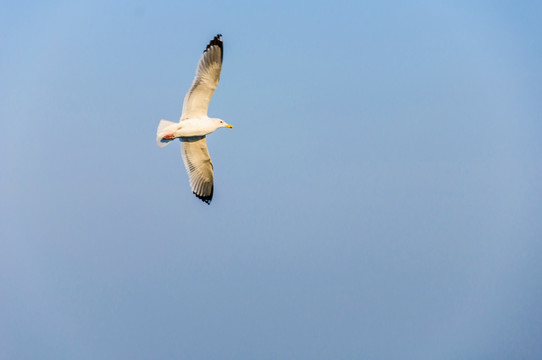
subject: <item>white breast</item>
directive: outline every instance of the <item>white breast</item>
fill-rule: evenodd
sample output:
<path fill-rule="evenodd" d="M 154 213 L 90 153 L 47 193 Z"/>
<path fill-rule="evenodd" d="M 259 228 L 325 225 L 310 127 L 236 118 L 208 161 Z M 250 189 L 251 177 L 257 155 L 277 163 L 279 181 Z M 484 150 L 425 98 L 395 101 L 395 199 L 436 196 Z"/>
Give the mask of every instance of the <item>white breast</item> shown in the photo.
<path fill-rule="evenodd" d="M 208 118 L 203 118 L 201 119 L 190 119 L 184 120 L 179 123 L 179 127 L 175 134 L 176 137 L 204 136 L 213 132 L 218 128 L 215 122 Z"/>

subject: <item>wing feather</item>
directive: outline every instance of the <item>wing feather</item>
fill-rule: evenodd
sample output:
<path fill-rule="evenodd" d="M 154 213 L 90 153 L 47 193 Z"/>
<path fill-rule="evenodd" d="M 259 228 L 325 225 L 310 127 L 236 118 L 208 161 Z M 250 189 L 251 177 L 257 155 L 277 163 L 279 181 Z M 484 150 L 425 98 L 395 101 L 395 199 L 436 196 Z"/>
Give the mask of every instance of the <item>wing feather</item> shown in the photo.
<path fill-rule="evenodd" d="M 189 177 L 190 185 L 193 192 L 197 197 L 208 204 L 212 201 L 214 187 L 213 182 L 214 176 L 213 171 L 213 167 L 208 150 L 205 136 L 200 137 L 191 137 L 181 138 L 181 153 L 184 164 Z"/>
<path fill-rule="evenodd" d="M 212 96 L 218 84 L 221 72 L 223 53 L 222 35 L 218 34 L 208 44 L 199 61 L 195 77 L 191 86 L 184 99 L 181 121 L 190 118 L 200 118 L 207 115 L 208 107 Z"/>

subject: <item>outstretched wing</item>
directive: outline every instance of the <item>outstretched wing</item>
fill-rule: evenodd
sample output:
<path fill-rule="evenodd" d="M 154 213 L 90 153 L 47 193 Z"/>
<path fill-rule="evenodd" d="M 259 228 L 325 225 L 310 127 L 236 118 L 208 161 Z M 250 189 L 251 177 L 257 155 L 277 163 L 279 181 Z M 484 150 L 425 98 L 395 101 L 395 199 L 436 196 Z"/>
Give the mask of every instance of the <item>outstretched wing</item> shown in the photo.
<path fill-rule="evenodd" d="M 214 187 L 213 182 L 214 177 L 213 172 L 213 167 L 207 147 L 205 135 L 201 137 L 191 137 L 181 138 L 181 153 L 184 164 L 189 177 L 190 185 L 193 192 L 197 197 L 208 204 L 212 201 Z"/>
<path fill-rule="evenodd" d="M 208 106 L 212 96 L 218 84 L 222 67 L 223 51 L 222 35 L 218 34 L 208 44 L 199 61 L 195 77 L 191 87 L 184 98 L 183 109 L 180 121 L 191 118 L 199 118 L 207 115 Z"/>

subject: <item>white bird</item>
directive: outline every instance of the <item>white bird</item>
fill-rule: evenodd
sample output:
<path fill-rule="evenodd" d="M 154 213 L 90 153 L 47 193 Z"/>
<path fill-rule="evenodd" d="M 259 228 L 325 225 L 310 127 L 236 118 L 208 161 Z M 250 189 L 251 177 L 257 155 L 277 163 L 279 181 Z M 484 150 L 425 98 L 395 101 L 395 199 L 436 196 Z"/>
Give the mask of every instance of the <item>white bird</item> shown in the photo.
<path fill-rule="evenodd" d="M 212 200 L 214 187 L 213 182 L 213 167 L 207 147 L 206 140 L 207 135 L 222 127 L 234 128 L 219 118 L 211 118 L 207 116 L 207 112 L 210 100 L 218 84 L 221 72 L 223 53 L 222 35 L 218 34 L 208 44 L 199 61 L 194 80 L 184 99 L 182 114 L 178 124 L 167 120 L 161 120 L 158 126 L 156 139 L 158 147 L 163 147 L 178 137 L 181 142 L 181 154 L 189 178 L 191 189 L 196 196 L 209 205 Z"/>

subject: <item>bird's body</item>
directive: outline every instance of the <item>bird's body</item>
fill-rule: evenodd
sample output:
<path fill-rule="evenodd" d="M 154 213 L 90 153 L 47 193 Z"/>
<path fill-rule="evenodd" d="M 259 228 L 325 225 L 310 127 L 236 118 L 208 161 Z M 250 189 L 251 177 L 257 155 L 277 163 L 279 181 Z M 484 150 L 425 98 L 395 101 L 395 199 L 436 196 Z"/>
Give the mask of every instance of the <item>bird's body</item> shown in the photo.
<path fill-rule="evenodd" d="M 177 123 L 166 122 L 168 120 L 163 120 L 166 125 L 157 137 L 159 141 L 158 145 L 161 147 L 165 146 L 164 140 L 173 140 L 176 138 L 199 136 L 204 136 L 209 134 L 221 127 L 223 127 L 224 122 L 217 118 L 210 118 L 206 116 L 198 119 L 187 119 Z M 162 139 L 168 135 L 173 135 L 173 138 L 169 139 Z M 229 127 L 227 123 L 225 127 Z"/>
<path fill-rule="evenodd" d="M 232 126 L 217 118 L 211 118 L 207 116 L 208 105 L 220 78 L 223 54 L 222 35 L 217 35 L 208 44 L 199 62 L 194 80 L 191 87 L 185 97 L 180 121 L 176 123 L 166 120 L 161 120 L 158 127 L 156 140 L 159 147 L 163 147 L 177 138 L 181 140 L 181 153 L 185 167 L 189 176 L 190 185 L 194 194 L 209 205 L 211 201 L 214 189 L 214 177 L 212 163 L 207 149 L 206 140 L 207 135 L 222 127 L 232 128 Z"/>

